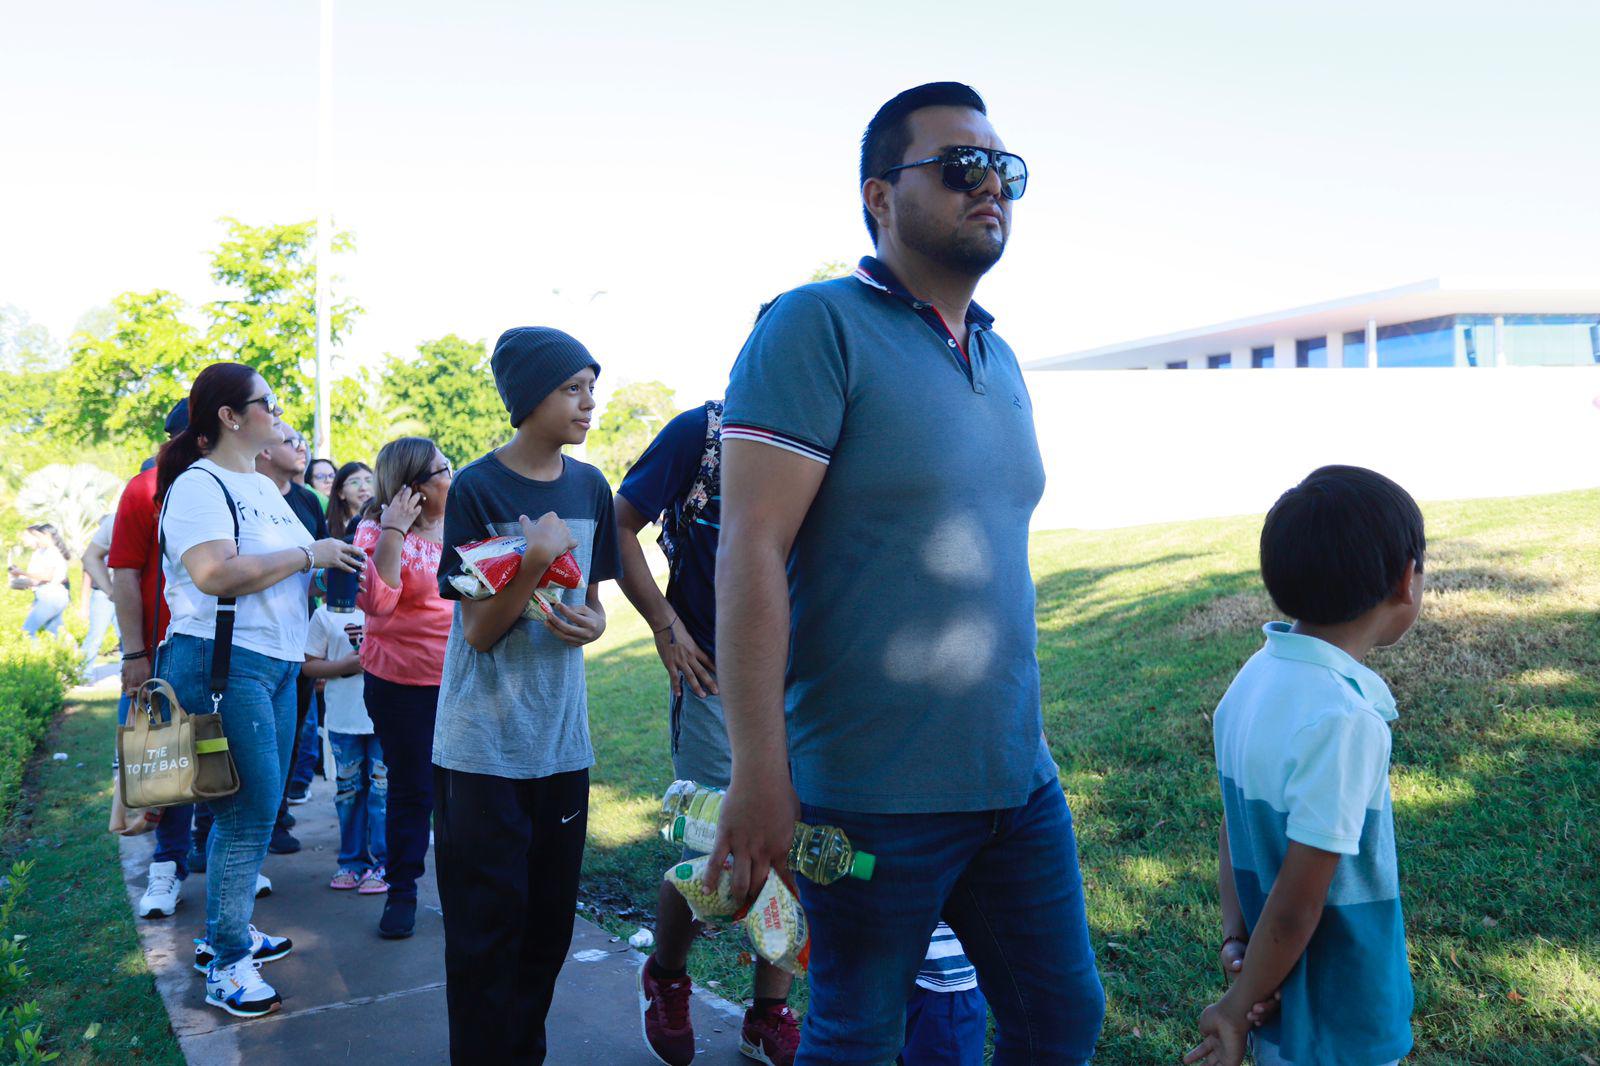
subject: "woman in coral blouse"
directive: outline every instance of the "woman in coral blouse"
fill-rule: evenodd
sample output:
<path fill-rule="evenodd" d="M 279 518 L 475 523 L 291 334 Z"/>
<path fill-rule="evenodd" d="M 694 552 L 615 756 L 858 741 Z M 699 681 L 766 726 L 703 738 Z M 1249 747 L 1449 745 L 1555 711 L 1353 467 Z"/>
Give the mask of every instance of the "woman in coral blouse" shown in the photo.
<path fill-rule="evenodd" d="M 438 595 L 437 573 L 441 555 L 444 512 L 454 470 L 431 439 L 407 436 L 384 445 L 376 459 L 377 492 L 356 529 L 354 543 L 369 556 L 367 579 L 357 601 L 367 619 L 361 653 L 365 703 L 382 749 L 388 773 L 386 842 L 388 892 L 378 932 L 385 939 L 401 939 L 413 935 L 417 889 L 428 847 L 433 800 L 432 740 L 445 651 L 452 620 L 452 605 Z"/>

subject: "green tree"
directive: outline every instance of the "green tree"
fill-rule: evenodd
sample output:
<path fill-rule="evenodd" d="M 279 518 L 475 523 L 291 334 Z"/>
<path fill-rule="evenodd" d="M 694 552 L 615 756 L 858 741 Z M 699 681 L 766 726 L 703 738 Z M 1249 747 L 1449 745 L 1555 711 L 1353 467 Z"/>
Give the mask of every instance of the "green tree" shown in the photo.
<path fill-rule="evenodd" d="M 77 332 L 68 345 L 69 364 L 57 379 L 56 404 L 47 421 L 50 432 L 80 443 L 122 442 L 148 453 L 164 441 L 163 420 L 174 403 L 187 394 L 188 385 L 207 360 L 199 332 L 184 319 L 185 303 L 172 292 L 157 290 L 145 293 L 123 293 L 112 302 L 113 319 L 106 335 Z"/>
<path fill-rule="evenodd" d="M 843 260 L 827 260 L 818 266 L 807 279 L 808 283 L 823 282 L 851 274 L 854 268 Z"/>
<path fill-rule="evenodd" d="M 313 253 L 315 223 L 308 222 L 254 226 L 226 217 L 227 235 L 212 256 L 212 277 L 217 283 L 235 290 L 233 296 L 210 304 L 211 325 L 206 342 L 217 357 L 245 363 L 260 372 L 284 403 L 287 418 L 309 434 L 313 408 L 316 346 L 316 266 Z M 334 299 L 331 309 L 330 330 L 335 345 L 347 335 L 360 309 L 351 299 Z M 330 249 L 337 254 L 353 249 L 353 238 L 347 233 L 334 233 Z"/>
<path fill-rule="evenodd" d="M 660 381 L 622 383 L 612 395 L 598 421 L 588 436 L 587 451 L 590 460 L 598 466 L 612 484 L 616 485 L 661 429 L 678 412 L 673 390 Z"/>
<path fill-rule="evenodd" d="M 412 405 L 396 402 L 376 373 L 364 368 L 359 374 L 343 377 L 333 383 L 331 396 L 332 422 L 330 433 L 331 459 L 340 464 L 354 460 L 372 464 L 378 451 L 385 443 L 403 436 L 427 435 L 427 426 L 418 418 Z"/>
<path fill-rule="evenodd" d="M 486 342 L 468 341 L 454 334 L 420 344 L 414 359 L 389 358 L 384 369 L 383 391 L 390 404 L 403 404 L 418 418 L 446 457 L 461 465 L 479 457 L 509 438 L 511 431 L 504 406 L 493 381 Z"/>

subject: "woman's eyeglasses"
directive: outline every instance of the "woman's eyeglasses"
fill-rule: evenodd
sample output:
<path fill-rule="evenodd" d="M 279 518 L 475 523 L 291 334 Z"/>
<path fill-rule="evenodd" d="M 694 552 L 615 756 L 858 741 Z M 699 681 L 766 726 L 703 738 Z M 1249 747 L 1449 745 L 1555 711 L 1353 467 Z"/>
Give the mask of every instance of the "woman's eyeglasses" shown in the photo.
<path fill-rule="evenodd" d="M 418 478 L 413 484 L 418 485 L 424 484 L 441 474 L 449 474 L 453 476 L 453 465 L 447 461 L 444 465 L 435 469 L 431 470 L 424 475 Z"/>
<path fill-rule="evenodd" d="M 1009 200 L 1019 200 L 1026 190 L 1028 171 L 1023 159 L 1015 154 L 976 146 L 952 146 L 938 155 L 888 168 L 878 177 L 885 178 L 896 171 L 938 163 L 941 169 L 941 179 L 945 187 L 956 192 L 972 192 L 983 185 L 991 169 L 998 174 L 1002 196 Z"/>
<path fill-rule="evenodd" d="M 245 402 L 244 406 L 260 403 L 268 413 L 274 416 L 279 416 L 283 415 L 283 410 L 274 394 L 269 393 L 259 397 L 253 398 Z"/>

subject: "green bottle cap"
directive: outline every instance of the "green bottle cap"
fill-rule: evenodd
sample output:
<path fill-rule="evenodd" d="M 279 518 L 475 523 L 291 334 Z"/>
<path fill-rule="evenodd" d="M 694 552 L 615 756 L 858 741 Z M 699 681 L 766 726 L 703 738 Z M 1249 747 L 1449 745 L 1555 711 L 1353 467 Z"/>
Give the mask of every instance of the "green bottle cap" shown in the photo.
<path fill-rule="evenodd" d="M 870 880 L 875 870 L 875 858 L 872 854 L 862 851 L 856 851 L 853 856 L 849 875 L 863 881 Z"/>
<path fill-rule="evenodd" d="M 692 878 L 694 874 L 694 868 L 692 864 L 688 863 L 681 863 L 675 868 L 675 873 L 679 878 L 686 879 Z"/>
<path fill-rule="evenodd" d="M 680 815 L 675 817 L 670 827 L 670 832 L 669 839 L 673 842 L 681 842 L 684 840 L 686 831 L 686 816 Z"/>

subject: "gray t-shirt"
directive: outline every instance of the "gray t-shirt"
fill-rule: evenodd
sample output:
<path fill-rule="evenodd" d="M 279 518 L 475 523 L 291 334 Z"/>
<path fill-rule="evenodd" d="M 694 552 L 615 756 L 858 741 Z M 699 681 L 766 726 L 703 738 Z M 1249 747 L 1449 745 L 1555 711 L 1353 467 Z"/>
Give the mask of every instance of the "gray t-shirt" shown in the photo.
<path fill-rule="evenodd" d="M 1045 483 L 1029 398 L 1016 357 L 975 307 L 966 352 L 962 353 L 929 306 L 913 299 L 873 260 L 855 276 L 803 287 L 782 296 L 756 326 L 732 370 L 724 412 L 723 441 L 759 441 L 828 465 L 821 486 L 797 534 L 788 565 L 792 629 L 786 685 L 787 728 L 794 786 L 803 802 L 850 811 L 892 813 L 986 810 L 1020 806 L 1057 772 L 1043 738 L 1028 525 Z"/>
<path fill-rule="evenodd" d="M 489 652 L 479 652 L 466 642 L 458 603 L 447 643 L 434 737 L 433 762 L 446 769 L 522 780 L 587 768 L 594 762 L 589 736 L 583 651 L 556 638 L 542 622 L 520 618 Z M 459 545 L 493 536 L 519 534 L 518 516 L 534 518 L 553 510 L 571 529 L 579 544 L 573 551 L 585 581 L 562 595 L 563 603 L 583 604 L 589 583 L 616 579 L 621 570 L 610 487 L 598 469 L 567 457 L 560 478 L 545 482 L 528 479 L 510 470 L 491 453 L 466 466 L 454 476 L 445 517 L 444 546 L 438 571 L 441 597 L 460 600 L 448 577 L 460 573 Z"/>

